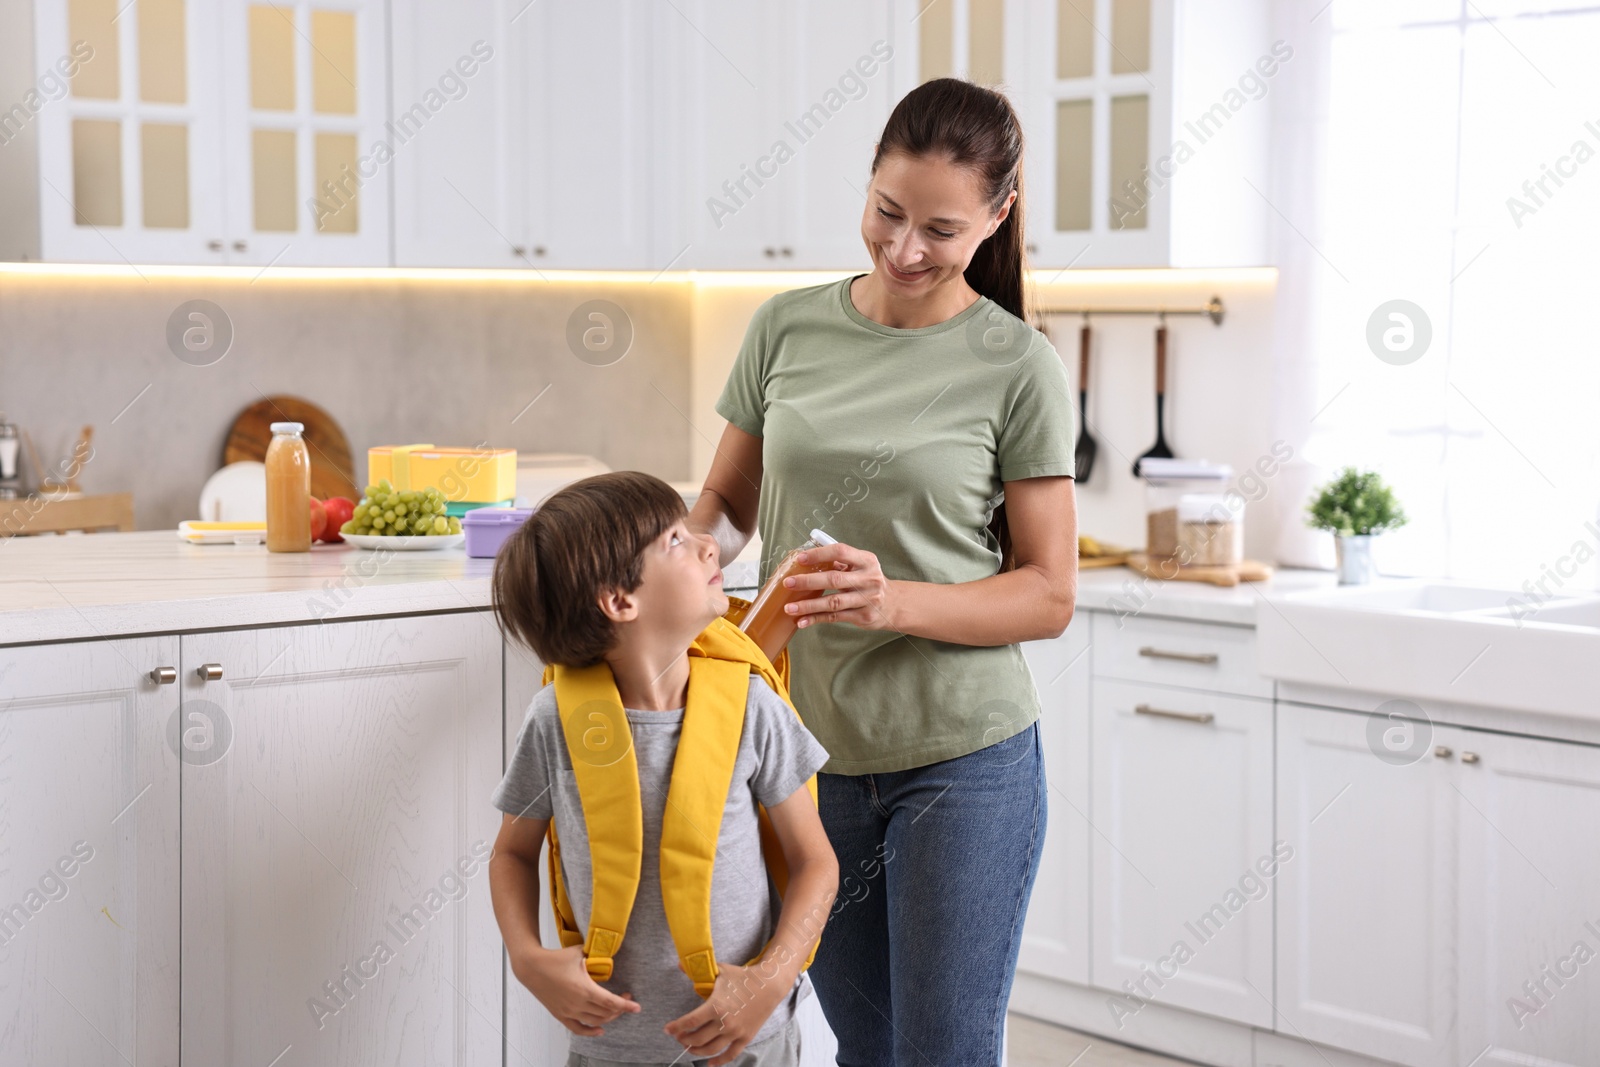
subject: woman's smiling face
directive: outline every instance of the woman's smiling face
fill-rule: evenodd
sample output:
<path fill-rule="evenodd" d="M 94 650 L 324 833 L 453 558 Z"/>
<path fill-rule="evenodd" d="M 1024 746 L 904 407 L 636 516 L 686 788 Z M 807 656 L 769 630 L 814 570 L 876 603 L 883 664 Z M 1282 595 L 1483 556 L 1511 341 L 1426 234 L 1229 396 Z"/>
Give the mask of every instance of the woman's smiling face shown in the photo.
<path fill-rule="evenodd" d="M 980 174 L 972 169 L 958 167 L 943 156 L 911 157 L 900 151 L 884 155 L 870 183 L 862 224 L 862 235 L 876 270 L 889 293 L 910 299 L 923 296 L 961 277 L 979 245 L 1003 222 L 1016 195 L 1011 192 L 997 213 L 991 213 L 982 194 Z"/>

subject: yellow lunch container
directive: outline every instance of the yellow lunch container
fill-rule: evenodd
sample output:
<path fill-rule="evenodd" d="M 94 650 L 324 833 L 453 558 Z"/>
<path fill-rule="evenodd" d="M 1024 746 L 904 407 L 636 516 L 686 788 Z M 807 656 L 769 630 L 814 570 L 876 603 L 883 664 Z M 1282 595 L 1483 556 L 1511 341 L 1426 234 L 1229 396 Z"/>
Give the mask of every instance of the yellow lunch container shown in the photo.
<path fill-rule="evenodd" d="M 517 451 L 513 449 L 439 447 L 423 443 L 369 448 L 367 485 L 387 479 L 397 491 L 435 488 L 450 502 L 472 501 L 497 502 L 516 497 Z"/>

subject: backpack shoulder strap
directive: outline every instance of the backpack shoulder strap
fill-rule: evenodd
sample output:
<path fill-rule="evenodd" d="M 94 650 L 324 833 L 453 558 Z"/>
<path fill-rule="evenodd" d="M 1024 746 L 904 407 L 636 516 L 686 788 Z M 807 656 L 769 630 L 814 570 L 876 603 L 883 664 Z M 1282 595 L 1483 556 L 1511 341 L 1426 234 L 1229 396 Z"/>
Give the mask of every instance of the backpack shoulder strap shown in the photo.
<path fill-rule="evenodd" d="M 589 927 L 584 941 L 586 970 L 598 982 L 611 978 L 613 959 L 622 942 L 638 888 L 643 853 L 643 820 L 637 765 L 629 726 L 609 666 L 602 663 L 586 668 L 554 668 L 556 694 L 564 736 L 573 767 L 589 841 L 593 887 Z M 576 932 L 564 886 L 554 888 L 559 869 L 554 832 L 550 832 L 553 891 L 559 928 L 564 918 L 571 928 L 561 934 L 564 946 Z"/>
<path fill-rule="evenodd" d="M 670 932 L 684 970 L 700 996 L 710 997 L 718 971 L 712 940 L 711 915 L 712 876 L 724 810 L 728 798 L 743 729 L 749 678 L 749 664 L 738 661 L 698 656 L 690 657 L 690 678 L 685 713 L 663 817 L 660 854 L 662 896 Z"/>

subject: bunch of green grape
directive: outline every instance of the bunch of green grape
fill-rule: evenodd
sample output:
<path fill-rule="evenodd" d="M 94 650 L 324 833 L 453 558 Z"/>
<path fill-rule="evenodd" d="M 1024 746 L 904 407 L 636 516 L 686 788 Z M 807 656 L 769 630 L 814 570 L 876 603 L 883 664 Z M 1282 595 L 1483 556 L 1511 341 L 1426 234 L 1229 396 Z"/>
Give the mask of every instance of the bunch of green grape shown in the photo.
<path fill-rule="evenodd" d="M 363 497 L 353 510 L 353 518 L 341 525 L 340 534 L 396 536 L 434 535 L 439 536 L 460 533 L 460 518 L 446 515 L 447 502 L 437 488 L 396 491 L 387 478 L 377 484 L 365 486 Z"/>

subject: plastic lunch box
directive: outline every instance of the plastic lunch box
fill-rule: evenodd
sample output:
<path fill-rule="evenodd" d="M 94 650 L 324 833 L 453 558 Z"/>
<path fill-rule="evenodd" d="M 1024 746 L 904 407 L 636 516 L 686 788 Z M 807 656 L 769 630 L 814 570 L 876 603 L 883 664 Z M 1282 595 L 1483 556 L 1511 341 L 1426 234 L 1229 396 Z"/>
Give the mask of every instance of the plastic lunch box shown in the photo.
<path fill-rule="evenodd" d="M 466 512 L 461 518 L 460 523 L 465 536 L 466 556 L 476 558 L 494 558 L 503 542 L 533 513 L 534 508 L 500 507 L 480 507 Z"/>

